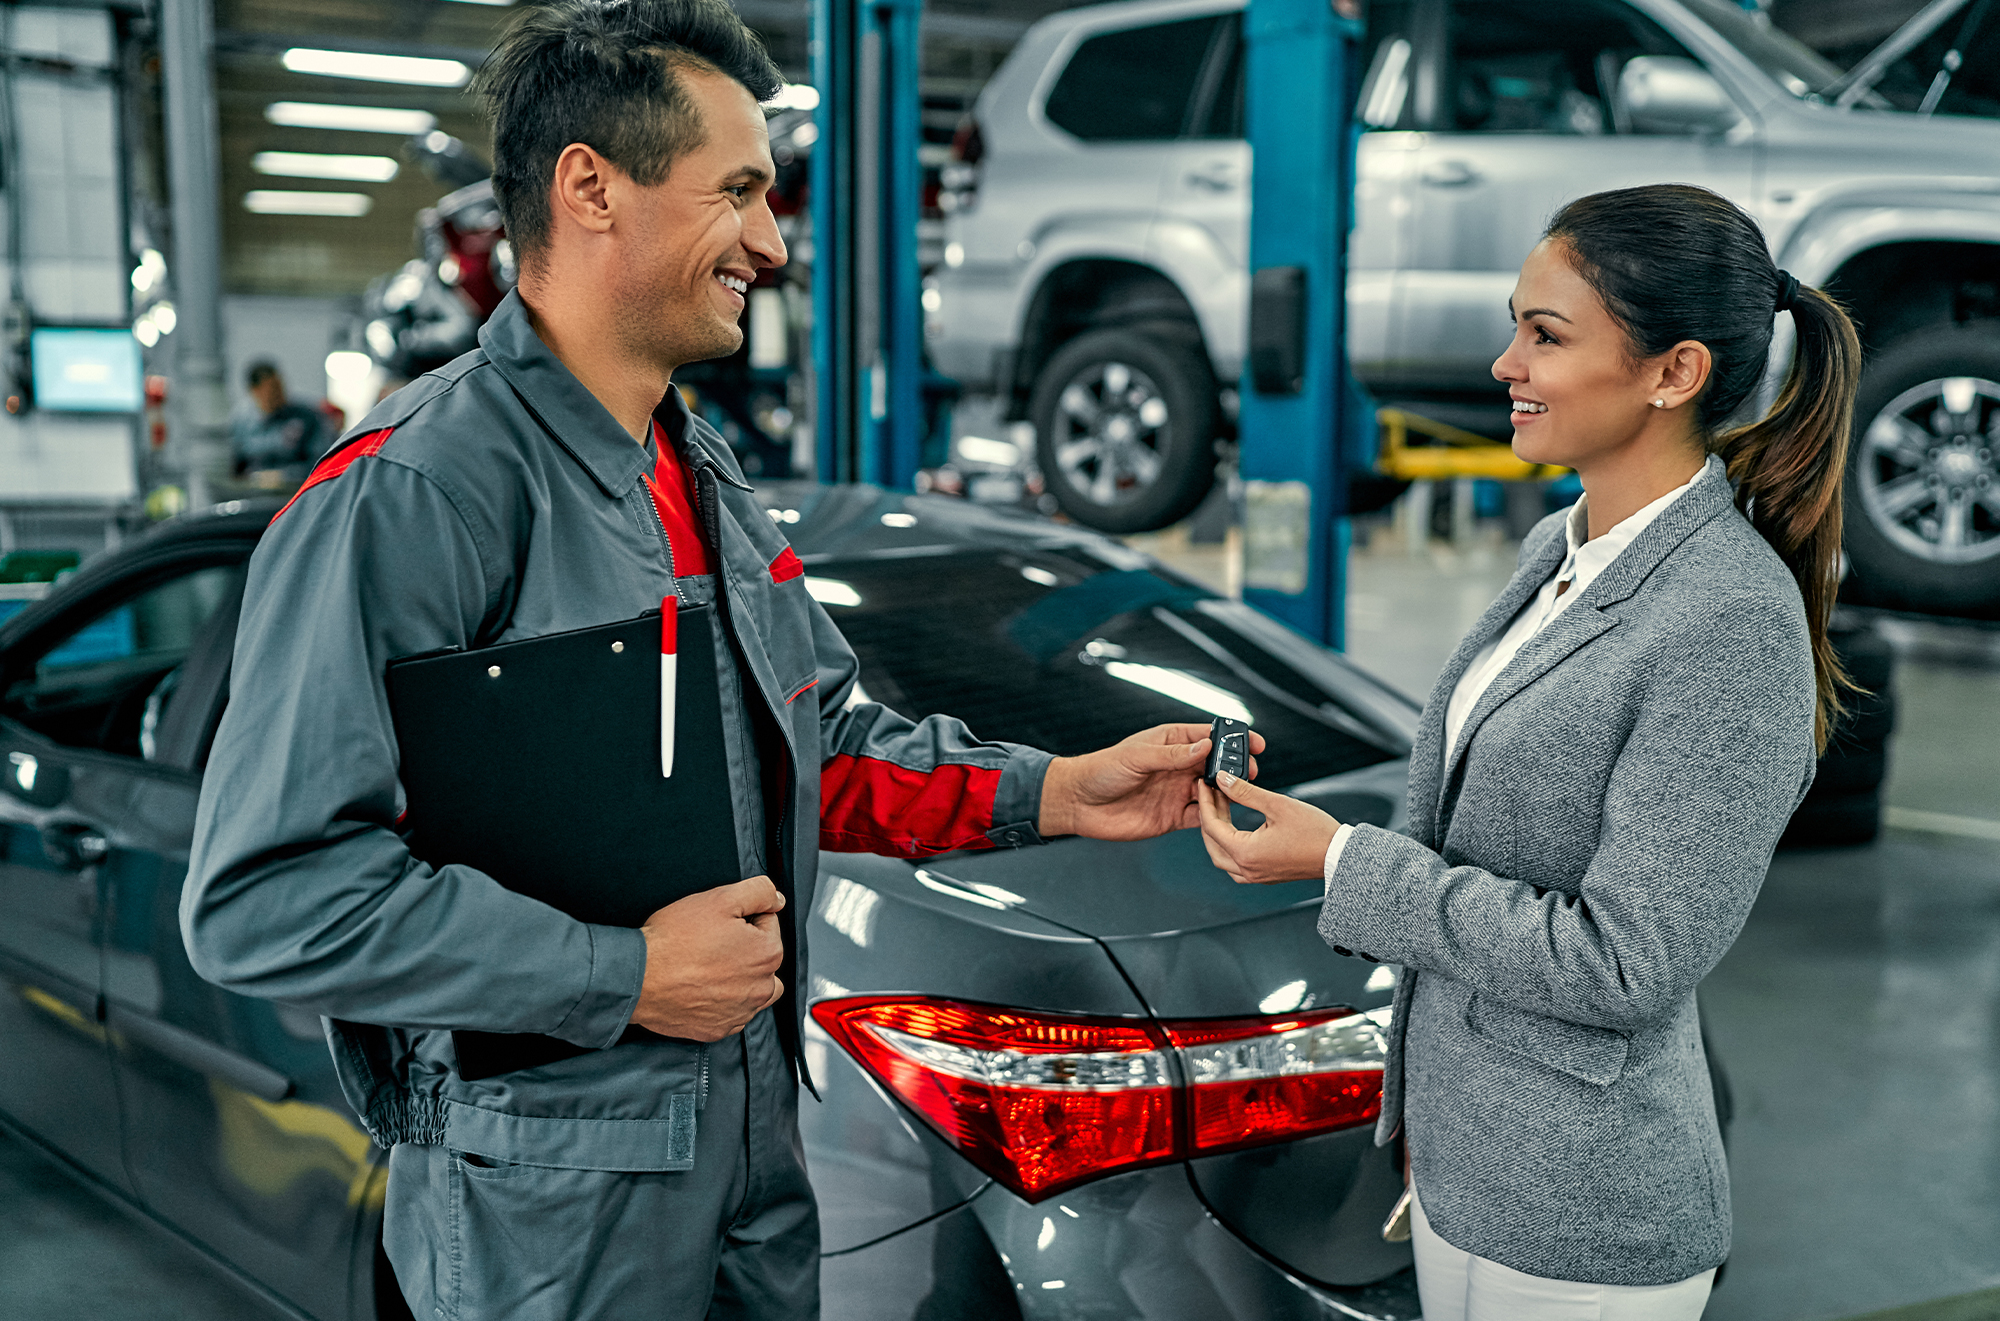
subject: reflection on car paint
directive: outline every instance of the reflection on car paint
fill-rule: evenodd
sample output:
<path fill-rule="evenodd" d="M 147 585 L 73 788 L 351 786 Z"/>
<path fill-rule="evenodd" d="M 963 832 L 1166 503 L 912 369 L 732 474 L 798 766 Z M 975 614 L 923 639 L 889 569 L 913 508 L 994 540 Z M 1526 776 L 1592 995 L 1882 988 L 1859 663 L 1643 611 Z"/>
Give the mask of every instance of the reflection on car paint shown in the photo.
<path fill-rule="evenodd" d="M 372 1142 L 349 1117 L 325 1107 L 298 1100 L 270 1102 L 211 1079 L 208 1088 L 215 1103 L 223 1164 L 231 1176 L 246 1189 L 265 1198 L 282 1199 L 315 1173 L 327 1174 L 345 1187 L 347 1205 L 377 1211 L 385 1204 L 387 1167 L 371 1162 Z"/>

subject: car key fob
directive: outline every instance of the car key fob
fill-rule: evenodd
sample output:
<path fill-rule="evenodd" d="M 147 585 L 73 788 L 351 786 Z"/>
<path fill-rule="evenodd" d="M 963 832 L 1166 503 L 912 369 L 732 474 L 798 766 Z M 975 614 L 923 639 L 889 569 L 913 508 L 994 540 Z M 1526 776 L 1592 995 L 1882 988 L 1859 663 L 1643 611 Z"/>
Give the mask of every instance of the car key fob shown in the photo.
<path fill-rule="evenodd" d="M 1244 722 L 1225 717 L 1217 717 L 1212 721 L 1210 734 L 1211 744 L 1204 772 L 1204 778 L 1209 785 L 1215 786 L 1218 773 L 1227 772 L 1240 778 L 1247 778 L 1249 773 L 1250 753 L 1248 742 L 1250 726 Z"/>

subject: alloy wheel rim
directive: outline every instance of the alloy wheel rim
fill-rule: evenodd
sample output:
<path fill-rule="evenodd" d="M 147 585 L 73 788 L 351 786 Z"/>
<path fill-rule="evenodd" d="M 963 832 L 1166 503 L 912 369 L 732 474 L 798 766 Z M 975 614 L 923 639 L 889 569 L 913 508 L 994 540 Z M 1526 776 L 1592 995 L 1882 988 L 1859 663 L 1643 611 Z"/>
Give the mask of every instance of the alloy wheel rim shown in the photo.
<path fill-rule="evenodd" d="M 1087 365 L 1066 383 L 1058 396 L 1051 447 L 1057 467 L 1068 484 L 1101 507 L 1128 503 L 1146 494 L 1161 478 L 1172 419 L 1162 391 L 1146 373 L 1128 363 L 1113 361 Z"/>
<path fill-rule="evenodd" d="M 1861 450 L 1856 463 L 1860 504 L 1871 524 L 1899 549 L 1934 564 L 1967 564 L 2000 556 L 2000 382 L 1961 376 L 1929 380 L 1896 396 L 1873 419 L 1859 438 Z"/>

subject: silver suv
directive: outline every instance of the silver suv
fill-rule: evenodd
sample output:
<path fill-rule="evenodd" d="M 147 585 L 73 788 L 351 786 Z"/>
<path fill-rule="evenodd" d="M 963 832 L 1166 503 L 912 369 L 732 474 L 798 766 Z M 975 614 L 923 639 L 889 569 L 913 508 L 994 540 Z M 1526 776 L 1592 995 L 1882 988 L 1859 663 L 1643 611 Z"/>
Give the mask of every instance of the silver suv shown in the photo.
<path fill-rule="evenodd" d="M 1849 478 L 1851 593 L 1878 606 L 2000 616 L 2000 123 L 1899 108 L 1870 89 L 1887 61 L 1871 57 L 1847 74 L 1725 0 L 1378 0 L 1370 4 L 1348 295 L 1350 361 L 1375 398 L 1489 435 L 1507 435 L 1506 402 L 1488 367 L 1510 332 L 1505 305 L 1519 264 L 1558 205 L 1587 192 L 1657 181 L 1699 182 L 1736 200 L 1763 224 L 1781 266 L 1847 301 L 1869 354 Z M 1160 526 L 1190 511 L 1214 480 L 1217 442 L 1229 438 L 1246 333 L 1250 146 L 1243 138 L 1241 5 L 1222 0 L 1141 0 L 1065 11 L 1035 24 L 982 93 L 948 170 L 945 262 L 931 277 L 927 334 L 937 368 L 1033 422 L 1045 481 L 1072 516 L 1115 532 Z M 1915 19 L 1935 29 L 1957 7 L 1945 0 Z M 1789 358 L 1789 324 L 1781 321 L 1774 365 Z"/>

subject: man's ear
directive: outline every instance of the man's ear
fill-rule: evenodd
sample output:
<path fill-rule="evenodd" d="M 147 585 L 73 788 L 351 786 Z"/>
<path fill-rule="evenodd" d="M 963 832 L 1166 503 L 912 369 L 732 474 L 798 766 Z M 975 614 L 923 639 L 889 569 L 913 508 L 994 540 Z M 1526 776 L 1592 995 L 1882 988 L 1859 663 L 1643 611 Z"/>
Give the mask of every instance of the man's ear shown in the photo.
<path fill-rule="evenodd" d="M 572 223 L 592 234 L 605 234 L 612 226 L 611 184 L 614 167 L 589 145 L 573 142 L 559 154 L 555 167 L 551 193 L 551 216 L 558 231 L 567 223 Z"/>
<path fill-rule="evenodd" d="M 1705 386 L 1712 370 L 1713 358 L 1707 346 L 1697 341 L 1683 341 L 1655 360 L 1657 374 L 1650 396 L 1663 399 L 1665 408 L 1673 409 L 1690 402 L 1697 397 Z"/>

